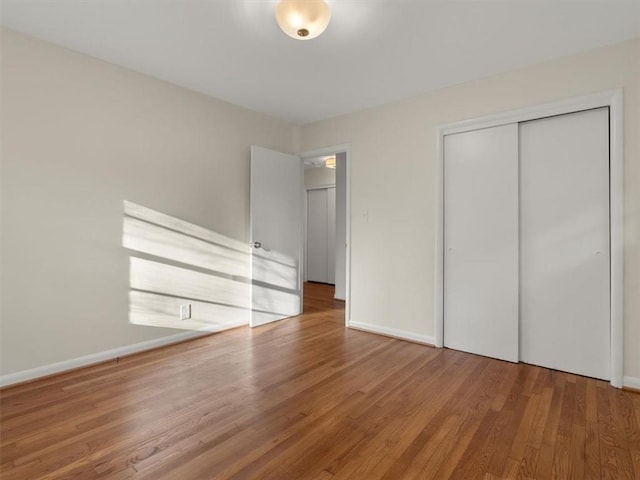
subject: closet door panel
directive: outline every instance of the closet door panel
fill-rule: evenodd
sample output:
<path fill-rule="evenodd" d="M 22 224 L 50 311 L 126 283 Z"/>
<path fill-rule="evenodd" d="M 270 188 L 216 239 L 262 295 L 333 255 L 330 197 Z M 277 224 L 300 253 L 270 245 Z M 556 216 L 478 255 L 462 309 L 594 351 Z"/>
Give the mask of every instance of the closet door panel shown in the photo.
<path fill-rule="evenodd" d="M 610 378 L 609 217 L 609 130 L 608 109 L 604 108 L 532 121 L 520 124 L 521 272 L 521 361 L 560 370 L 603 379 Z"/>
<path fill-rule="evenodd" d="M 515 362 L 518 362 L 518 125 L 513 124 L 445 136 L 444 141 L 444 202 L 445 206 L 444 299 L 444 343 L 446 347 Z"/>
<path fill-rule="evenodd" d="M 336 246 L 335 242 L 336 238 L 336 187 L 331 187 L 326 189 L 327 193 L 327 263 L 328 261 L 327 270 L 328 270 L 327 281 L 330 284 L 335 284 L 335 256 Z"/>
<path fill-rule="evenodd" d="M 327 189 L 308 190 L 307 242 L 307 279 L 310 281 L 328 283 L 328 251 L 327 238 L 328 234 L 327 221 Z"/>

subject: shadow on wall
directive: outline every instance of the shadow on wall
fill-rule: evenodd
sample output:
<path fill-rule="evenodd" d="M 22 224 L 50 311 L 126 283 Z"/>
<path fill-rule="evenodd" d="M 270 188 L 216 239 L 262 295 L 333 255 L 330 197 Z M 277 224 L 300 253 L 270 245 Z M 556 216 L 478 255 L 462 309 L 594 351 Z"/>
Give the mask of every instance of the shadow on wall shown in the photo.
<path fill-rule="evenodd" d="M 129 296 L 129 320 L 132 324 L 159 327 L 213 332 L 248 324 L 252 316 L 254 325 L 266 320 L 287 316 L 299 305 L 297 269 L 296 261 L 276 252 L 254 251 L 244 243 L 204 228 L 125 200 L 123 226 L 123 246 L 136 253 L 130 255 Z M 191 319 L 180 320 L 180 305 L 191 304 Z"/>

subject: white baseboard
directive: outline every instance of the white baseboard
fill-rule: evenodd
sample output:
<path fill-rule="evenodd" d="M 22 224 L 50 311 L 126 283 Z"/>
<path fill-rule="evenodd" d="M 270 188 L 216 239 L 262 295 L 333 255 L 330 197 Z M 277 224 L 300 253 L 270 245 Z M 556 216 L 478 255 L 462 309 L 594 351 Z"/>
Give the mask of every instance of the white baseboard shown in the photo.
<path fill-rule="evenodd" d="M 623 379 L 623 386 L 626 387 L 635 389 L 640 390 L 640 378 L 628 376 L 624 376 Z"/>
<path fill-rule="evenodd" d="M 247 323 L 240 323 L 237 325 L 226 325 L 222 328 L 218 328 L 209 330 L 189 331 L 169 336 L 151 340 L 71 359 L 13 373 L 0 376 L 0 387 L 4 387 L 71 370 L 115 359 L 119 357 L 125 356 L 203 336 L 220 331 L 244 325 Z"/>
<path fill-rule="evenodd" d="M 433 346 L 435 345 L 434 337 L 430 336 L 422 335 L 407 331 L 360 322 L 350 321 L 349 324 L 349 328 L 353 328 L 358 330 L 362 330 L 368 332 L 392 337 L 417 343 Z"/>

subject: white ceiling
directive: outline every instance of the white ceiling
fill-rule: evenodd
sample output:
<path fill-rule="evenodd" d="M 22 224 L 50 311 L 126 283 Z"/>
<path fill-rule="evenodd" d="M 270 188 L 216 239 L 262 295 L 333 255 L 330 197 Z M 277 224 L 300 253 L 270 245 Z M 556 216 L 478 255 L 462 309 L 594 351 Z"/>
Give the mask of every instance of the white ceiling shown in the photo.
<path fill-rule="evenodd" d="M 280 31 L 273 16 L 274 0 L 1 0 L 1 23 L 6 26 L 119 65 L 295 123 L 305 123 L 342 114 L 576 52 L 640 36 L 640 0 L 327 0 L 332 9 L 332 21 L 323 35 L 311 41 L 296 41 Z"/>

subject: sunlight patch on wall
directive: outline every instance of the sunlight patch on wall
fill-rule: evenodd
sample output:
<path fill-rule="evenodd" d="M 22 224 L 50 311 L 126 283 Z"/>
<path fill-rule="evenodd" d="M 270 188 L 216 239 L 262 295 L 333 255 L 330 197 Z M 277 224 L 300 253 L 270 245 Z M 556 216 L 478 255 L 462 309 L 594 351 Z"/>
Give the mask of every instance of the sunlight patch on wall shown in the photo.
<path fill-rule="evenodd" d="M 131 324 L 191 330 L 218 331 L 249 323 L 250 311 L 250 290 L 251 252 L 248 245 L 215 232 L 128 201 L 124 201 L 123 246 L 137 253 L 130 256 L 129 286 L 129 320 Z M 180 320 L 180 306 L 191 304 L 191 319 Z"/>
<path fill-rule="evenodd" d="M 253 253 L 251 274 L 254 281 L 289 289 L 295 290 L 298 286 L 298 267 L 295 260 L 272 251 L 266 252 L 259 250 Z"/>
<path fill-rule="evenodd" d="M 131 290 L 129 294 L 130 306 L 130 322 L 137 325 L 205 331 L 219 331 L 247 324 L 248 320 L 248 311 L 240 309 L 175 297 Z M 191 303 L 193 315 L 191 319 L 181 321 L 176 319 L 176 315 L 181 305 Z"/>
<path fill-rule="evenodd" d="M 251 248 L 244 243 L 204 228 L 125 200 L 122 245 L 133 252 L 130 256 L 129 285 L 129 320 L 131 324 L 189 330 L 219 331 L 248 323 L 252 314 L 255 323 L 298 314 L 300 307 L 298 284 L 298 266 L 296 260 L 275 251 Z M 181 305 L 191 305 L 191 318 L 180 320 Z"/>
<path fill-rule="evenodd" d="M 129 249 L 186 264 L 230 275 L 250 278 L 250 258 L 251 252 L 249 246 L 204 228 L 129 202 L 125 201 L 125 215 L 123 229 L 123 246 Z"/>
<path fill-rule="evenodd" d="M 251 324 L 255 326 L 275 320 L 296 315 L 301 311 L 301 303 L 299 287 L 299 270 L 297 261 L 293 258 L 276 251 L 259 248 L 252 251 L 251 269 L 252 283 L 251 299 L 252 303 Z"/>

